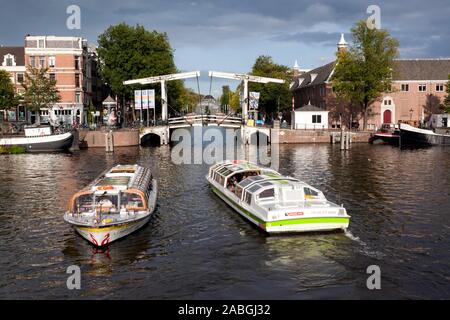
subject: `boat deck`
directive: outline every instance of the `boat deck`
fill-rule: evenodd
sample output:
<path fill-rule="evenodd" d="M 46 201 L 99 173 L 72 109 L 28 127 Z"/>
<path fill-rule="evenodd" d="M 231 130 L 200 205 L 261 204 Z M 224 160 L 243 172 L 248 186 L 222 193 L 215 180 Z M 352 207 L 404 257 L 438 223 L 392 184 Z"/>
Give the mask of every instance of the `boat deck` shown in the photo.
<path fill-rule="evenodd" d="M 101 214 L 98 218 L 93 212 L 81 213 L 80 214 L 74 213 L 66 213 L 65 217 L 67 221 L 76 225 L 83 226 L 96 226 L 100 227 L 125 223 L 135 221 L 148 216 L 148 211 L 135 212 L 125 211 L 126 212 L 117 213 Z"/>

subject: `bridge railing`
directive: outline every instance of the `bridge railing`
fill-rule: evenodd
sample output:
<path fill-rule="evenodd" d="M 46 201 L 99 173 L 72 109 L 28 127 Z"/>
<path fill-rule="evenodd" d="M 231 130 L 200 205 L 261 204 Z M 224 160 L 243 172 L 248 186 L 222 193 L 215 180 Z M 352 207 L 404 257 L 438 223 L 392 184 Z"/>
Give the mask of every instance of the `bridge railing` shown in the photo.
<path fill-rule="evenodd" d="M 168 122 L 170 126 L 171 125 L 190 124 L 207 123 L 228 124 L 233 124 L 237 125 L 242 123 L 242 119 L 240 117 L 236 117 L 223 115 L 193 115 L 189 116 L 170 118 Z"/>

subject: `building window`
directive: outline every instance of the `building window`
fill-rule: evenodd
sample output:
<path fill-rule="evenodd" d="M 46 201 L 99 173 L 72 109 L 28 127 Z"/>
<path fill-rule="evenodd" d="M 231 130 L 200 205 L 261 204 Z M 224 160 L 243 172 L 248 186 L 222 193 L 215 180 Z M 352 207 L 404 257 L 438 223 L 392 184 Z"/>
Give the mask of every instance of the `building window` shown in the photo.
<path fill-rule="evenodd" d="M 426 84 L 420 84 L 419 87 L 419 92 L 424 92 L 428 89 L 425 88 L 427 88 Z"/>
<path fill-rule="evenodd" d="M 388 106 L 392 105 L 392 100 L 388 99 L 384 100 L 384 105 L 387 105 L 385 106 L 390 105 Z"/>
<path fill-rule="evenodd" d="M 44 48 L 44 40 L 42 39 L 40 40 L 38 40 L 38 48 Z"/>
<path fill-rule="evenodd" d="M 6 66 L 13 66 L 13 58 L 10 56 L 6 58 Z"/>
<path fill-rule="evenodd" d="M 36 60 L 34 56 L 30 56 L 30 66 L 34 68 L 36 67 Z"/>
<path fill-rule="evenodd" d="M 436 91 L 439 92 L 443 92 L 444 90 L 444 85 L 442 84 L 436 84 Z"/>
<path fill-rule="evenodd" d="M 18 73 L 17 76 L 17 82 L 19 83 L 23 83 L 24 81 L 24 74 L 22 73 Z"/>
<path fill-rule="evenodd" d="M 53 81 L 56 81 L 56 74 L 54 73 L 50 73 L 49 75 L 49 79 Z"/>
<path fill-rule="evenodd" d="M 80 86 L 80 76 L 79 74 L 75 74 L 75 85 L 78 89 Z"/>
<path fill-rule="evenodd" d="M 81 101 L 81 94 L 80 92 L 76 92 L 75 95 L 75 101 L 76 103 L 80 103 Z"/>
<path fill-rule="evenodd" d="M 401 87 L 401 91 L 405 92 L 409 92 L 409 84 L 402 84 Z"/>
<path fill-rule="evenodd" d="M 76 56 L 75 59 L 75 69 L 78 70 L 80 69 L 80 56 Z"/>
<path fill-rule="evenodd" d="M 321 123 L 321 115 L 312 115 L 312 123 Z"/>
<path fill-rule="evenodd" d="M 49 67 L 55 67 L 56 63 L 56 60 L 54 56 L 50 56 L 49 59 Z"/>
<path fill-rule="evenodd" d="M 45 68 L 45 58 L 44 56 L 40 56 L 39 59 L 39 64 L 40 68 Z"/>

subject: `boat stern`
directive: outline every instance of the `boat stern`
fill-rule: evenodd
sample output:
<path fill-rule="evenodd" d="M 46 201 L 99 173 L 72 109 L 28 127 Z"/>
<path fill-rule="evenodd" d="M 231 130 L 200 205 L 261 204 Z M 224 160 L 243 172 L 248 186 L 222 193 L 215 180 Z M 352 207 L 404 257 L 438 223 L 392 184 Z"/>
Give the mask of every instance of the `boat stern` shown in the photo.
<path fill-rule="evenodd" d="M 273 219 L 264 223 L 264 226 L 259 226 L 268 233 L 288 233 L 307 232 L 322 231 L 345 230 L 348 228 L 351 218 L 347 213 L 345 208 L 341 207 L 339 208 L 332 208 L 336 210 L 327 210 L 324 212 L 313 211 L 312 213 L 305 210 L 301 212 L 285 212 L 278 215 L 277 219 Z"/>

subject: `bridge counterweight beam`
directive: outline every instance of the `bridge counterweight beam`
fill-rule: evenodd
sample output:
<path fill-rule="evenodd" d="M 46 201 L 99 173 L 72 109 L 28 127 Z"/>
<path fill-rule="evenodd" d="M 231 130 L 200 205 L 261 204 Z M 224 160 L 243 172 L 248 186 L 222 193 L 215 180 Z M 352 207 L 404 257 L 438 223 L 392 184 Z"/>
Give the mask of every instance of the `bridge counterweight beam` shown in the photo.
<path fill-rule="evenodd" d="M 248 80 L 246 79 L 244 79 L 244 93 L 243 97 L 244 99 L 242 109 L 242 116 L 245 122 L 247 121 L 248 117 L 248 96 Z"/>
<path fill-rule="evenodd" d="M 163 80 L 159 83 L 161 83 L 161 89 L 162 115 L 162 121 L 165 123 L 168 119 L 168 102 L 166 86 L 166 82 L 167 81 Z"/>

